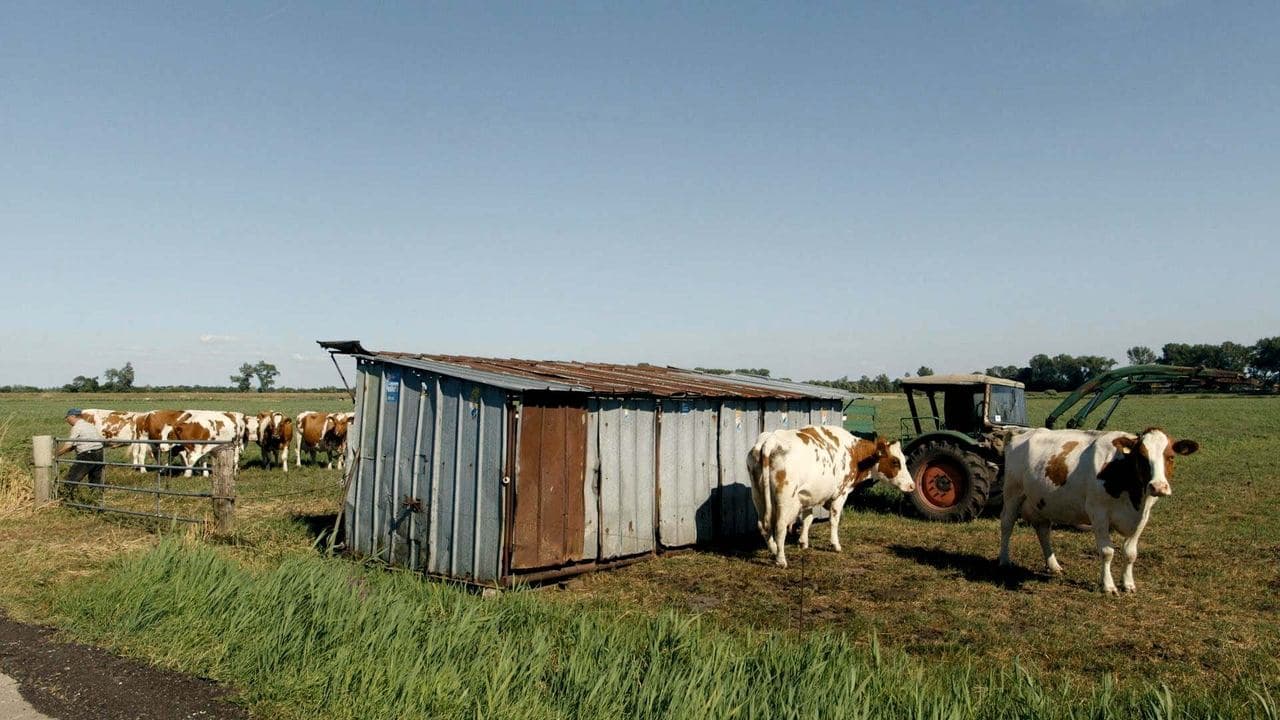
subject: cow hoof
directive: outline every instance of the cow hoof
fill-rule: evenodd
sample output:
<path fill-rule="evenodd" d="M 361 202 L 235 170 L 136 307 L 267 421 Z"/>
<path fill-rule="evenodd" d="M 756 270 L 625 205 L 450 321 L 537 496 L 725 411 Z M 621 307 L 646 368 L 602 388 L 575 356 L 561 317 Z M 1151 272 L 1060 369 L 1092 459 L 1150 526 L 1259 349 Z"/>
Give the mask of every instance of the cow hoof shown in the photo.
<path fill-rule="evenodd" d="M 842 553 L 842 547 L 838 544 L 833 546 L 833 551 L 837 553 Z"/>
<path fill-rule="evenodd" d="M 1118 597 L 1119 595 L 1119 591 L 1115 586 L 1104 588 L 1104 593 L 1109 596 Z"/>
<path fill-rule="evenodd" d="M 787 560 L 779 558 L 775 560 L 775 565 L 780 568 L 787 568 Z"/>
<path fill-rule="evenodd" d="M 1125 593 L 1132 593 L 1136 592 L 1136 584 L 1128 584 L 1124 585 L 1123 589 Z"/>
<path fill-rule="evenodd" d="M 1050 574 L 1056 576 L 1062 576 L 1065 571 L 1063 565 L 1057 564 L 1059 565 L 1049 566 L 1047 569 Z"/>

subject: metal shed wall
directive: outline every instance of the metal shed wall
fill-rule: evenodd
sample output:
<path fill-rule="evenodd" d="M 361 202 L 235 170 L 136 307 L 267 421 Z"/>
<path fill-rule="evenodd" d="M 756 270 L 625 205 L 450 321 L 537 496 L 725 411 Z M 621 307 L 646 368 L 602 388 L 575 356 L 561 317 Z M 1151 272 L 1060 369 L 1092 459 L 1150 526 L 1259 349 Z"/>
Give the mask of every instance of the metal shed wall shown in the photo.
<path fill-rule="evenodd" d="M 726 400 L 722 404 L 719 416 L 718 438 L 720 482 L 719 507 L 721 536 L 725 538 L 757 534 L 757 515 L 751 493 L 752 484 L 747 465 L 747 456 L 760 433 L 762 425 L 761 403 L 757 401 L 737 400 Z"/>
<path fill-rule="evenodd" d="M 522 570 L 563 565 L 583 559 L 585 513 L 583 480 L 585 476 L 587 421 L 586 402 L 582 396 L 562 393 L 526 393 L 520 411 L 517 471 L 515 477 L 514 515 L 510 540 L 512 545 L 511 568 Z"/>
<path fill-rule="evenodd" d="M 349 546 L 358 554 L 382 558 L 390 564 L 489 584 L 499 580 L 502 545 L 502 481 L 506 439 L 506 393 L 501 389 L 391 364 L 361 360 L 357 369 L 357 444 L 352 453 L 357 468 L 346 498 L 346 529 Z M 421 503 L 421 512 L 416 512 L 403 501 L 406 497 Z"/>
<path fill-rule="evenodd" d="M 593 546 L 599 559 L 609 559 L 653 551 L 655 547 L 654 526 L 656 475 L 656 402 L 651 399 L 589 398 L 588 403 L 588 418 L 586 498 L 586 515 L 584 535 L 584 557 L 590 558 Z"/>
<path fill-rule="evenodd" d="M 662 546 L 675 547 L 709 542 L 714 539 L 719 485 L 719 459 L 717 455 L 719 403 L 708 399 L 662 399 L 661 406 L 659 440 L 658 505 L 658 536 Z"/>

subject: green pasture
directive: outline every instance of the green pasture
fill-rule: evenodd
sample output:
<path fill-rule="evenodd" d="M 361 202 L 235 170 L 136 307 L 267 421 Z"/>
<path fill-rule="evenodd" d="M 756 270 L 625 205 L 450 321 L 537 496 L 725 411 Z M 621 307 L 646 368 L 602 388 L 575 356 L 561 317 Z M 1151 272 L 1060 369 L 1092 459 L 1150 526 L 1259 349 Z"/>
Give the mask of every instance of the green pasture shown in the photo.
<path fill-rule="evenodd" d="M 1015 532 L 1013 574 L 996 568 L 998 525 L 992 516 L 962 526 L 927 523 L 906 515 L 906 503 L 886 489 L 876 489 L 843 516 L 841 555 L 830 551 L 825 525 L 814 526 L 812 549 L 788 548 L 791 569 L 780 570 L 759 546 L 685 551 L 545 589 L 508 592 L 494 599 L 412 575 L 322 556 L 316 538 L 332 523 L 338 504 L 338 471 L 307 467 L 287 475 L 257 466 L 255 448 L 246 452 L 239 482 L 242 521 L 235 537 L 214 539 L 55 508 L 0 511 L 0 606 L 18 618 L 54 623 L 73 635 L 169 666 L 230 682 L 261 717 L 585 717 L 1276 718 L 1280 616 L 1280 397 L 1186 396 L 1129 398 L 1113 416 L 1111 427 L 1138 430 L 1153 424 L 1200 442 L 1201 452 L 1178 461 L 1173 496 L 1157 505 L 1139 551 L 1136 594 L 1113 599 L 1099 595 L 1092 534 L 1065 529 L 1054 532 L 1065 577 L 1042 574 L 1039 548 L 1029 528 Z M 349 405 L 342 396 L 235 395 L 98 398 L 52 394 L 0 398 L 0 422 L 8 422 L 0 456 L 11 468 L 28 460 L 30 434 L 62 432 L 61 415 L 69 404 L 125 409 L 339 410 Z M 876 397 L 880 431 L 896 436 L 905 400 Z M 1033 422 L 1040 422 L 1058 400 L 1034 396 L 1028 403 Z"/>

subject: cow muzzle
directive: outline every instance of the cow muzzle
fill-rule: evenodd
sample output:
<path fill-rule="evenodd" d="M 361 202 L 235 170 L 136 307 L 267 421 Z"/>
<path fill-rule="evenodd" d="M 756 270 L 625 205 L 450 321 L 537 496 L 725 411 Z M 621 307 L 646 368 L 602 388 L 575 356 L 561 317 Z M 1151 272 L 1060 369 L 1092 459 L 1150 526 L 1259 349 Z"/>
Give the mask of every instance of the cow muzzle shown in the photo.
<path fill-rule="evenodd" d="M 1149 484 L 1150 491 L 1153 496 L 1160 497 L 1167 497 L 1172 495 L 1172 489 L 1169 483 L 1167 482 L 1153 482 Z"/>

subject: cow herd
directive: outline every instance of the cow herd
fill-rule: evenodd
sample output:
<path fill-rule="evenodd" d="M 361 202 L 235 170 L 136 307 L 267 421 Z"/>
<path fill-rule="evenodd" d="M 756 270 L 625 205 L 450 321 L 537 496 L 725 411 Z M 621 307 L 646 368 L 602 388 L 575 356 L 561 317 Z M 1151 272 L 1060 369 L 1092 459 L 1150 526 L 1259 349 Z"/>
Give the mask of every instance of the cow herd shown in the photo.
<path fill-rule="evenodd" d="M 1149 428 L 1138 434 L 1110 431 L 1027 429 L 1012 430 L 1005 449 L 1003 468 L 1003 507 L 1001 511 L 999 565 L 1010 567 L 1010 537 L 1019 517 L 1036 530 L 1049 573 L 1061 574 L 1063 570 L 1054 553 L 1049 532 L 1053 525 L 1089 525 L 1094 533 L 1101 565 L 1100 586 L 1108 595 L 1119 592 L 1112 575 L 1112 531 L 1124 537 L 1122 589 L 1128 593 L 1136 590 L 1133 572 L 1139 538 L 1158 499 L 1172 494 L 1171 483 L 1175 456 L 1195 453 L 1199 446 L 1194 440 L 1174 440 L 1160 428 Z M 806 547 L 815 508 L 822 507 L 830 513 L 832 549 L 841 552 L 838 527 L 846 497 L 858 485 L 879 480 L 907 494 L 915 489 L 899 442 L 858 439 L 840 427 L 810 426 L 794 430 L 773 430 L 761 434 L 747 457 L 759 530 L 779 566 L 786 567 L 785 542 L 787 531 L 798 521 L 800 546 Z"/>
<path fill-rule="evenodd" d="M 105 440 L 121 443 L 136 440 L 160 441 L 153 443 L 130 443 L 130 463 L 143 473 L 151 465 L 176 464 L 184 468 L 184 475 L 189 477 L 214 449 L 228 444 L 233 447 L 237 466 L 244 448 L 250 443 L 259 444 L 265 468 L 277 465 L 287 473 L 291 443 L 295 453 L 295 467 L 301 467 L 304 452 L 314 464 L 320 452 L 327 454 L 327 467 L 343 469 L 348 428 L 354 418 L 354 412 L 333 413 L 306 411 L 292 417 L 280 412 L 264 411 L 255 415 L 230 411 L 198 410 L 158 410 L 139 412 L 85 409 L 80 416 L 97 427 Z"/>

